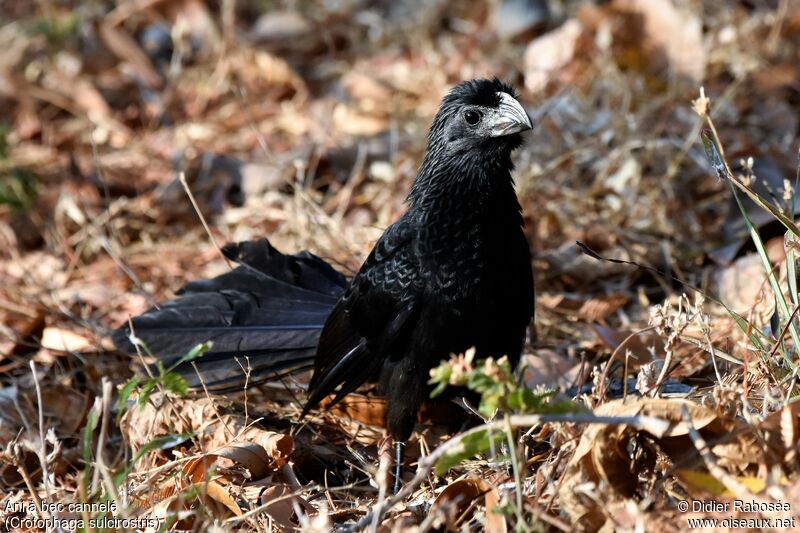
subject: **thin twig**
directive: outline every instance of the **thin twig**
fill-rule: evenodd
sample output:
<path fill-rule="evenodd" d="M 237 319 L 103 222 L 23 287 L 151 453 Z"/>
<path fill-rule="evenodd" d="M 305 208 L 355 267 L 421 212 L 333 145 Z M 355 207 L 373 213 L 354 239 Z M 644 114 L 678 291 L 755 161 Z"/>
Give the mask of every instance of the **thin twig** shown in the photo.
<path fill-rule="evenodd" d="M 182 170 L 179 174 L 179 180 L 188 196 L 192 205 L 212 243 L 221 257 L 229 268 L 234 269 L 228 258 L 225 256 L 212 233 L 198 205 L 185 177 L 185 174 Z"/>
<path fill-rule="evenodd" d="M 687 425 L 690 439 L 703 460 L 709 472 L 716 478 L 730 491 L 739 499 L 749 498 L 753 496 L 746 487 L 733 477 L 728 474 L 718 465 L 714 456 L 709 446 L 694 425 L 686 404 L 682 404 L 681 408 L 681 412 L 684 423 Z"/>
<path fill-rule="evenodd" d="M 379 488 L 378 499 L 379 504 L 385 501 L 385 497 L 388 491 L 390 465 L 392 464 L 392 455 L 389 450 L 389 440 L 385 437 L 379 447 L 379 463 L 377 472 L 375 478 Z M 379 511 L 373 514 L 373 519 L 370 525 L 370 533 L 376 533 L 379 525 L 382 513 Z"/>
<path fill-rule="evenodd" d="M 230 439 L 234 440 L 238 437 L 229 427 L 218 411 L 216 402 L 212 398 L 205 382 L 197 366 L 195 361 L 191 361 L 191 364 L 203 389 L 206 398 L 213 410 L 218 422 L 221 424 Z M 247 427 L 247 420 L 245 420 L 245 427 Z"/>
<path fill-rule="evenodd" d="M 29 364 L 33 378 L 37 398 L 38 408 L 38 419 L 40 444 L 38 452 L 39 459 L 41 466 L 43 479 L 47 501 L 48 505 L 52 503 L 51 491 L 49 481 L 49 475 L 47 465 L 47 458 L 44 426 L 43 403 L 41 390 L 36 368 L 35 363 L 32 359 Z"/>
<path fill-rule="evenodd" d="M 800 306 L 797 306 L 793 311 L 788 319 L 785 324 L 777 339 L 775 344 L 769 354 L 767 360 L 772 359 L 776 353 L 791 325 L 800 310 Z"/>
<path fill-rule="evenodd" d="M 234 357 L 235 362 L 237 363 L 242 370 L 245 376 L 245 382 L 243 386 L 244 404 L 244 409 L 245 423 L 246 425 L 249 417 L 248 408 L 248 395 L 249 383 L 252 371 L 249 357 L 245 355 L 245 359 L 247 363 L 247 368 L 244 367 L 238 357 Z"/>
<path fill-rule="evenodd" d="M 110 382 L 107 377 L 102 377 L 102 415 L 100 431 L 98 438 L 95 455 L 95 460 L 97 464 L 104 463 L 103 451 L 108 432 L 110 415 L 111 397 L 111 393 L 112 387 Z M 99 482 L 100 474 L 100 469 L 95 467 L 91 487 L 91 492 L 95 493 Z"/>
<path fill-rule="evenodd" d="M 39 496 L 33 484 L 32 480 L 25 467 L 25 462 L 22 454 L 20 444 L 13 442 L 8 446 L 11 451 L 11 460 L 13 464 L 22 478 L 34 502 L 36 511 L 38 517 L 46 519 L 50 517 L 48 509 L 45 509 Z"/>
<path fill-rule="evenodd" d="M 708 346 L 708 353 L 710 354 L 713 368 L 720 388 L 723 388 L 722 378 L 720 374 L 716 359 L 715 349 L 712 342 L 708 331 L 703 331 L 704 338 Z"/>
<path fill-rule="evenodd" d="M 515 442 L 509 413 L 504 413 L 505 432 L 510 450 L 509 450 L 512 468 L 515 484 L 515 490 L 516 502 L 515 509 L 517 520 L 517 528 L 524 523 L 523 486 L 521 472 L 519 461 L 518 450 Z M 493 438 L 489 440 L 493 443 Z"/>
<path fill-rule="evenodd" d="M 287 494 L 271 500 L 239 516 L 231 517 L 223 523 L 229 526 L 233 527 L 259 515 L 265 512 L 270 507 L 280 502 L 293 499 L 299 496 L 293 493 L 291 494 Z"/>
<path fill-rule="evenodd" d="M 144 344 L 141 340 L 136 337 L 134 326 L 131 318 L 129 315 L 128 320 L 128 325 L 130 333 L 129 335 L 129 339 L 131 343 L 134 347 L 137 355 L 145 371 L 151 379 L 154 379 L 155 377 L 150 367 L 146 362 L 142 353 L 141 348 Z"/>

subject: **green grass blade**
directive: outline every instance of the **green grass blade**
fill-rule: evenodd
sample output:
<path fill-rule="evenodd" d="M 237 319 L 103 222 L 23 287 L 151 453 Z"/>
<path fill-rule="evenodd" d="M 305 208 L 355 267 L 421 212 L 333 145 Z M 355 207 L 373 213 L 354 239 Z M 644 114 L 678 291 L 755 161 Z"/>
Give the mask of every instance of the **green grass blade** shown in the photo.
<path fill-rule="evenodd" d="M 782 291 L 773 267 L 767 253 L 760 235 L 747 214 L 736 189 L 731 186 L 731 190 L 742 215 L 744 219 L 752 240 L 755 245 L 763 267 L 766 273 L 780 312 L 784 321 L 789 320 L 792 315 Z M 794 344 L 794 351 L 796 352 L 800 346 L 800 337 L 798 336 L 797 329 L 793 324 L 789 324 L 789 332 Z M 794 364 L 791 357 L 787 357 L 786 361 L 793 370 Z"/>

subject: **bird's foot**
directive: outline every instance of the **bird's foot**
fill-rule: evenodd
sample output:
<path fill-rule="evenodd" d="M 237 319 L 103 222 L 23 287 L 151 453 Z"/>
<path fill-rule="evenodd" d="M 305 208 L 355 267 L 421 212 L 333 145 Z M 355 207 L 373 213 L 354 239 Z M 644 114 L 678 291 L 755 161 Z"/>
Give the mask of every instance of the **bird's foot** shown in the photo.
<path fill-rule="evenodd" d="M 404 454 L 406 443 L 399 441 L 395 441 L 395 468 L 394 477 L 393 494 L 397 494 L 400 490 L 402 486 L 402 474 L 404 463 Z"/>

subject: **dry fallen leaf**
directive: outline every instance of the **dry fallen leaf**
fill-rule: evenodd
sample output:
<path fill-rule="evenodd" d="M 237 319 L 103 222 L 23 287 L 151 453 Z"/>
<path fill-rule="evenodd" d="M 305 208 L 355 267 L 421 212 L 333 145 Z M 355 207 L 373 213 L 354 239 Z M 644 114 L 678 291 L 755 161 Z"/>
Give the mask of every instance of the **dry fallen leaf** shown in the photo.
<path fill-rule="evenodd" d="M 56 327 L 46 327 L 43 332 L 40 343 L 43 348 L 57 351 L 74 352 L 79 352 L 92 351 L 96 349 L 92 341 L 85 337 L 72 331 Z"/>
<path fill-rule="evenodd" d="M 662 359 L 665 353 L 663 341 L 658 335 L 650 331 L 635 335 L 631 337 L 632 332 L 599 325 L 592 325 L 591 328 L 609 349 L 616 351 L 623 344 L 620 360 L 624 360 L 624 356 L 628 353 L 630 369 L 637 369 L 639 365 L 646 364 L 652 361 L 654 356 Z"/>
<path fill-rule="evenodd" d="M 456 530 L 456 523 L 475 501 L 490 491 L 490 487 L 484 480 L 471 476 L 459 479 L 449 484 L 436 498 L 433 502 L 429 512 L 438 516 L 437 522 L 446 530 Z"/>
<path fill-rule="evenodd" d="M 90 397 L 86 393 L 82 393 L 71 387 L 59 384 L 52 384 L 42 390 L 42 403 L 41 410 L 47 427 L 54 429 L 59 437 L 72 437 L 77 436 L 85 421 L 91 405 Z M 0 389 L 0 436 L 5 436 L 10 441 L 17 437 L 34 439 L 38 437 L 38 432 L 27 436 L 23 430 L 30 426 L 25 422 L 38 419 L 39 407 L 35 390 L 31 387 L 20 388 L 16 386 Z"/>
<path fill-rule="evenodd" d="M 560 71 L 572 61 L 576 50 L 578 40 L 584 30 L 580 22 L 574 19 L 569 19 L 557 29 L 543 35 L 532 41 L 526 48 L 524 58 L 525 85 L 527 90 L 533 93 L 537 93 L 545 89 L 549 82 L 557 78 Z"/>
<path fill-rule="evenodd" d="M 485 495 L 484 502 L 486 519 L 485 528 L 486 533 L 507 533 L 508 529 L 508 525 L 504 515 L 500 511 L 500 494 L 496 487 L 491 486 Z"/>
<path fill-rule="evenodd" d="M 273 526 L 278 529 L 281 533 L 289 533 L 295 531 L 298 526 L 299 522 L 295 508 L 295 506 L 306 515 L 311 515 L 316 514 L 316 509 L 304 499 L 294 494 L 290 487 L 282 484 L 278 484 L 267 489 L 262 493 L 260 500 L 261 504 L 266 506 L 264 513 L 272 518 Z"/>
<path fill-rule="evenodd" d="M 537 299 L 537 303 L 559 313 L 579 318 L 588 322 L 595 322 L 603 320 L 629 302 L 629 296 L 619 293 L 583 298 L 579 298 L 558 294 L 545 294 Z"/>
<path fill-rule="evenodd" d="M 389 123 L 386 117 L 377 115 L 360 112 L 343 104 L 340 104 L 335 107 L 333 114 L 334 123 L 338 131 L 347 135 L 360 136 L 366 137 L 376 135 L 388 129 Z"/>
<path fill-rule="evenodd" d="M 630 27 L 621 25 L 618 31 L 626 33 L 620 38 L 630 39 L 634 36 L 640 36 L 642 40 L 630 44 L 641 46 L 648 59 L 648 67 L 656 70 L 660 67 L 666 67 L 676 74 L 697 83 L 704 79 L 707 60 L 703 32 L 702 22 L 695 14 L 684 8 L 680 8 L 671 0 L 616 0 L 610 4 L 614 11 L 630 14 L 638 21 L 640 33 L 630 31 Z"/>
<path fill-rule="evenodd" d="M 798 429 L 800 426 L 800 401 L 793 401 L 782 406 L 779 410 L 768 415 L 760 424 L 760 428 L 764 433 L 770 449 L 786 462 L 793 461 L 797 456 L 797 443 Z"/>
<path fill-rule="evenodd" d="M 386 404 L 385 399 L 374 395 L 365 395 L 356 393 L 352 393 L 343 399 L 337 404 L 331 408 L 331 411 L 339 416 L 343 416 L 362 423 L 380 427 L 385 426 L 386 408 Z M 325 407 L 324 401 L 321 407 Z M 329 398 L 332 399 L 333 395 Z"/>
<path fill-rule="evenodd" d="M 571 361 L 562 355 L 553 350 L 545 349 L 537 349 L 534 354 L 523 354 L 524 368 L 523 379 L 527 387 L 533 389 L 538 386 L 555 387 L 562 389 L 567 389 L 575 383 L 580 382 L 580 374 L 582 366 L 580 362 Z M 583 371 L 587 372 L 591 369 L 585 368 Z"/>
<path fill-rule="evenodd" d="M 384 520 L 377 529 L 377 533 L 419 533 L 418 516 L 412 511 L 402 511 Z"/>
<path fill-rule="evenodd" d="M 236 516 L 240 516 L 244 513 L 226 488 L 213 479 L 208 481 L 195 484 L 201 494 L 204 494 L 215 501 L 218 502 L 228 509 Z"/>
<path fill-rule="evenodd" d="M 720 300 L 732 310 L 740 314 L 749 315 L 752 309 L 754 312 L 753 317 L 758 325 L 768 323 L 769 318 L 774 311 L 774 296 L 765 274 L 761 260 L 758 254 L 752 253 L 743 256 L 735 260 L 732 264 L 717 271 L 715 276 L 716 292 Z"/>
<path fill-rule="evenodd" d="M 718 414 L 708 408 L 687 400 L 636 398 L 628 401 L 618 400 L 602 404 L 594 411 L 596 415 L 613 416 L 649 416 L 669 421 L 670 425 L 663 434 L 638 430 L 622 425 L 593 425 L 586 428 L 568 465 L 559 493 L 563 509 L 569 514 L 573 522 L 589 529 L 598 529 L 606 521 L 606 510 L 598 503 L 620 501 L 632 497 L 643 476 L 655 475 L 655 453 L 661 452 L 674 461 L 687 461 L 697 455 L 695 449 L 688 437 L 689 427 L 683 418 L 684 409 L 688 411 L 694 429 L 707 431 L 714 435 L 733 435 L 733 430 L 739 423 L 732 420 L 721 420 Z"/>
<path fill-rule="evenodd" d="M 685 469 L 675 469 L 675 474 L 689 494 L 699 499 L 710 497 L 730 497 L 735 496 L 725 486 L 723 483 L 710 474 L 704 472 Z M 766 486 L 766 481 L 760 478 L 745 476 L 738 476 L 734 478 L 755 495 L 762 492 Z"/>
<path fill-rule="evenodd" d="M 368 74 L 355 71 L 349 71 L 343 79 L 342 83 L 351 97 L 359 103 L 359 107 L 365 111 L 371 111 L 377 109 L 384 111 L 390 111 L 386 107 L 390 104 L 393 95 L 392 88 L 382 81 Z"/>

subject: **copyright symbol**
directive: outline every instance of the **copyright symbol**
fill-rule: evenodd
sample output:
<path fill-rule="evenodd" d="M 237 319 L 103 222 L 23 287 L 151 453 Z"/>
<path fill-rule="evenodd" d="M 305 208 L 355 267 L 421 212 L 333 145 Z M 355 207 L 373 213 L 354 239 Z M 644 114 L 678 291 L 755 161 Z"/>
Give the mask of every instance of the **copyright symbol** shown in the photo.
<path fill-rule="evenodd" d="M 682 500 L 678 502 L 678 510 L 683 513 L 688 511 L 689 507 L 688 502 L 684 500 Z"/>

